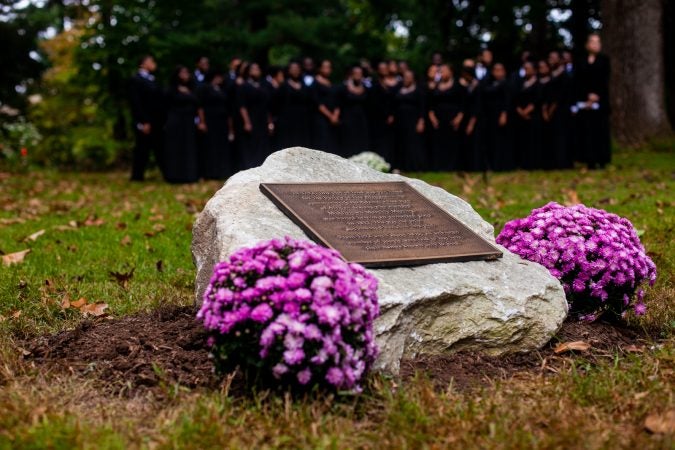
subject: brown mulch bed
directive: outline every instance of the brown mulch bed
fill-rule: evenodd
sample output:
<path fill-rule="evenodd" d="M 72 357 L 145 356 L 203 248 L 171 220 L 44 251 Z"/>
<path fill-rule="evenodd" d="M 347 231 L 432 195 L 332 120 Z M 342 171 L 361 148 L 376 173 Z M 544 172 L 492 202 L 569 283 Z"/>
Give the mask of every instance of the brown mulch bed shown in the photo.
<path fill-rule="evenodd" d="M 77 328 L 49 336 L 39 337 L 23 344 L 27 362 L 54 370 L 83 375 L 93 374 L 115 392 L 124 392 L 128 395 L 144 390 L 159 390 L 178 384 L 191 388 L 201 387 L 214 388 L 221 383 L 214 374 L 208 351 L 205 346 L 206 334 L 194 318 L 194 309 L 190 307 L 165 306 L 150 312 L 112 319 L 101 318 L 82 322 Z M 461 390 L 484 386 L 496 380 L 504 380 L 522 373 L 555 373 L 575 352 L 555 353 L 554 349 L 559 342 L 583 341 L 592 345 L 583 355 L 590 360 L 611 356 L 618 352 L 641 352 L 648 337 L 633 330 L 602 322 L 590 323 L 567 321 L 553 341 L 538 352 L 494 357 L 465 352 L 442 356 L 426 356 L 402 362 L 401 377 L 405 382 L 419 372 L 428 377 L 442 389 L 450 383 Z"/>

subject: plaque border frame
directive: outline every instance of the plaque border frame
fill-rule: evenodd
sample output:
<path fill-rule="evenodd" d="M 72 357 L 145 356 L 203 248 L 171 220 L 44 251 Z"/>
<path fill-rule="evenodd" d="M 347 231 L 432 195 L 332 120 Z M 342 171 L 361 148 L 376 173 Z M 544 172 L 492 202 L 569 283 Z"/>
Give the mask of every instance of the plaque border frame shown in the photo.
<path fill-rule="evenodd" d="M 388 267 L 401 267 L 439 263 L 478 261 L 493 261 L 503 257 L 503 252 L 490 242 L 472 230 L 467 226 L 421 193 L 406 181 L 361 181 L 327 182 L 283 182 L 259 183 L 259 190 L 293 222 L 298 226 L 312 239 L 324 246 L 338 251 L 344 261 L 357 263 L 369 268 Z M 379 258 L 360 261 L 350 261 L 345 258 L 340 251 L 330 244 L 328 240 L 306 221 L 289 205 L 267 186 L 284 185 L 353 185 L 355 184 L 400 184 L 405 185 L 422 201 L 426 203 L 432 208 L 437 210 L 461 229 L 494 250 L 490 252 L 477 252 L 448 255 L 440 255 L 410 258 Z"/>

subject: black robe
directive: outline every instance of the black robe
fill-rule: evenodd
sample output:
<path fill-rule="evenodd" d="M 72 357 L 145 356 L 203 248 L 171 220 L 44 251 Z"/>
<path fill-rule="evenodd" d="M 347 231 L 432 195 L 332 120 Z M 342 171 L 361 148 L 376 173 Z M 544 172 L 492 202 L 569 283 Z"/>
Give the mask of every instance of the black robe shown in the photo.
<path fill-rule="evenodd" d="M 276 116 L 275 137 L 275 150 L 296 146 L 309 147 L 311 140 L 310 129 L 312 112 L 312 96 L 310 88 L 300 81 L 300 88 L 296 89 L 286 80 L 274 94 Z"/>
<path fill-rule="evenodd" d="M 543 121 L 542 132 L 542 146 L 544 151 L 543 164 L 544 169 L 563 169 L 572 167 L 572 158 L 569 153 L 570 125 L 570 106 L 569 97 L 570 79 L 564 70 L 561 74 L 551 77 L 550 81 L 542 86 L 542 105 L 553 111 L 547 121 Z"/>
<path fill-rule="evenodd" d="M 138 73 L 130 80 L 129 89 L 132 117 L 136 143 L 133 154 L 132 180 L 140 181 L 144 179 L 145 170 L 149 160 L 150 152 L 154 153 L 155 160 L 158 166 L 162 169 L 163 143 L 163 127 L 166 119 L 164 94 L 152 75 Z M 145 135 L 140 128 L 145 124 L 150 124 L 150 133 Z"/>
<path fill-rule="evenodd" d="M 322 84 L 320 81 L 315 80 L 311 87 L 313 96 L 312 143 L 312 147 L 316 149 L 336 154 L 339 152 L 338 139 L 338 133 L 339 129 L 337 125 L 333 125 L 327 117 L 319 111 L 319 106 L 323 106 L 333 113 L 337 107 L 337 94 L 334 86 Z"/>
<path fill-rule="evenodd" d="M 513 120 L 515 137 L 514 140 L 514 146 L 516 157 L 519 167 L 530 170 L 541 168 L 542 153 L 540 143 L 541 129 L 540 84 L 536 81 L 529 85 L 521 81 L 514 94 L 514 105 Z M 527 119 L 522 118 L 515 110 L 516 107 L 524 108 L 531 104 L 534 108 Z"/>
<path fill-rule="evenodd" d="M 589 93 L 596 93 L 599 97 L 599 109 L 582 109 L 577 112 L 577 141 L 580 158 L 592 168 L 608 164 L 611 160 L 611 146 L 609 122 L 609 83 L 610 65 L 608 57 L 599 53 L 592 64 L 588 62 L 587 56 L 576 65 L 575 74 L 575 90 L 577 102 L 586 102 Z"/>
<path fill-rule="evenodd" d="M 437 87 L 428 94 L 429 109 L 433 111 L 439 123 L 438 128 L 434 129 L 432 125 L 427 120 L 428 134 L 431 138 L 430 164 L 433 171 L 453 171 L 458 169 L 461 143 L 462 139 L 460 129 L 455 130 L 452 122 L 463 110 L 465 100 L 466 90 L 456 79 L 450 88 L 442 90 Z"/>
<path fill-rule="evenodd" d="M 368 91 L 364 88 L 363 92 L 359 94 L 350 91 L 346 85 L 343 85 L 339 92 L 339 103 L 341 111 L 340 116 L 341 125 L 340 142 L 341 148 L 340 155 L 347 157 L 366 151 L 370 151 L 370 144 L 367 113 L 367 105 Z"/>
<path fill-rule="evenodd" d="M 387 123 L 388 118 L 393 115 L 395 96 L 400 87 L 399 83 L 392 86 L 383 85 L 379 80 L 374 80 L 373 86 L 369 89 L 369 129 L 371 141 L 371 149 L 388 161 L 392 161 L 394 157 L 395 149 L 393 126 Z"/>
<path fill-rule="evenodd" d="M 422 90 L 418 86 L 410 92 L 403 92 L 403 90 L 399 90 L 394 97 L 394 124 L 393 122 L 395 140 L 396 156 L 394 160 L 398 167 L 404 170 L 411 171 L 420 171 L 426 169 L 426 150 L 424 137 L 424 133 L 418 133 L 416 129 L 417 124 L 420 119 L 424 120 L 425 112 L 424 96 Z"/>
<path fill-rule="evenodd" d="M 164 176 L 166 181 L 174 183 L 186 183 L 198 181 L 199 176 L 198 169 L 197 138 L 196 121 L 198 105 L 198 98 L 193 92 L 185 93 L 179 91 L 177 87 L 172 87 L 167 94 L 168 113 L 165 128 L 165 135 Z"/>
<path fill-rule="evenodd" d="M 247 132 L 242 129 L 240 140 L 241 144 L 239 148 L 239 159 L 243 169 L 255 167 L 261 164 L 270 153 L 271 147 L 268 125 L 268 110 L 270 93 L 266 87 L 260 83 L 246 82 L 238 86 L 236 103 L 239 115 L 241 107 L 246 107 L 252 127 L 251 132 Z"/>
<path fill-rule="evenodd" d="M 472 84 L 467 85 L 463 111 L 464 115 L 460 129 L 463 134 L 462 139 L 462 145 L 460 153 L 460 169 L 470 171 L 482 171 L 487 169 L 487 162 L 483 151 L 480 145 L 480 140 L 476 137 L 480 129 L 479 117 L 480 105 L 480 88 L 479 83 Z M 466 134 L 467 126 L 472 117 L 477 119 L 472 134 Z"/>
<path fill-rule="evenodd" d="M 481 85 L 479 118 L 477 122 L 477 138 L 487 161 L 488 168 L 497 171 L 513 170 L 516 166 L 513 154 L 513 137 L 511 119 L 508 115 L 510 110 L 511 97 L 510 86 L 507 80 L 498 81 L 489 78 L 484 80 Z M 506 125 L 500 126 L 499 121 L 500 117 L 504 112 L 507 117 Z"/>
<path fill-rule="evenodd" d="M 201 176 L 208 179 L 225 179 L 234 173 L 234 166 L 232 146 L 228 139 L 231 132 L 229 121 L 232 116 L 233 100 L 230 96 L 232 92 L 227 84 L 220 86 L 205 83 L 198 88 L 197 92 L 204 114 L 207 132 L 200 136 L 200 157 L 199 164 Z"/>

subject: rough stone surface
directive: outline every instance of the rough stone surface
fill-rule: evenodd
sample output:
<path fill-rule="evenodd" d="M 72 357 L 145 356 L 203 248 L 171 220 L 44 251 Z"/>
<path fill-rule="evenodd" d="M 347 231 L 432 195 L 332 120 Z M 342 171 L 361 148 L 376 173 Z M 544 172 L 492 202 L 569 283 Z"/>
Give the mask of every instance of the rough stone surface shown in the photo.
<path fill-rule="evenodd" d="M 394 373 L 398 372 L 401 360 L 419 355 L 466 350 L 474 350 L 493 355 L 534 350 L 544 345 L 560 327 L 567 313 L 567 303 L 561 285 L 543 266 L 525 261 L 497 244 L 504 254 L 501 260 L 435 264 L 371 270 L 379 280 L 380 317 L 375 321 L 377 339 L 381 352 L 375 367 Z M 298 147 L 275 152 L 259 167 L 235 174 L 209 201 L 197 219 L 193 231 L 192 254 L 197 269 L 196 300 L 200 302 L 215 263 L 228 257 L 234 250 L 264 240 L 286 236 L 308 239 L 304 233 L 259 191 L 259 182 L 406 181 L 439 206 L 494 244 L 493 227 L 482 219 L 466 202 L 442 189 L 421 181 L 394 174 L 381 173 L 331 154 Z"/>

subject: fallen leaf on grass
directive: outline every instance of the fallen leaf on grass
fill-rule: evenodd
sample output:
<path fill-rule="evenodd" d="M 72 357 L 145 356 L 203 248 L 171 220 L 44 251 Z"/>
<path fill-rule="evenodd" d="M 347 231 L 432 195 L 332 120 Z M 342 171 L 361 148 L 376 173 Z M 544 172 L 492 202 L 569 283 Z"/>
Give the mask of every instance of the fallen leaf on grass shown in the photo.
<path fill-rule="evenodd" d="M 158 272 L 163 272 L 163 262 L 162 260 L 158 260 L 156 263 L 156 268 Z"/>
<path fill-rule="evenodd" d="M 91 304 L 86 304 L 79 308 L 83 315 L 89 314 L 97 317 L 106 314 L 104 310 L 108 308 L 108 304 L 104 303 L 93 303 Z"/>
<path fill-rule="evenodd" d="M 2 255 L 2 259 L 3 265 L 8 266 L 15 264 L 21 263 L 24 259 L 27 254 L 31 252 L 30 248 L 25 250 L 21 251 L 4 255 Z"/>
<path fill-rule="evenodd" d="M 69 303 L 69 306 L 73 308 L 77 308 L 78 309 L 87 304 L 87 300 L 85 298 L 81 298 L 77 300 Z"/>
<path fill-rule="evenodd" d="M 60 303 L 60 307 L 63 309 L 66 309 L 70 307 L 71 306 L 70 297 L 68 293 L 66 293 L 62 299 Z"/>
<path fill-rule="evenodd" d="M 644 347 L 639 347 L 633 344 L 624 347 L 624 349 L 626 352 L 637 353 L 643 353 L 644 351 Z"/>
<path fill-rule="evenodd" d="M 125 246 L 127 246 L 131 244 L 132 242 L 131 238 L 129 235 L 125 235 L 120 241 L 120 245 Z"/>
<path fill-rule="evenodd" d="M 116 226 L 116 227 L 118 230 L 122 230 L 127 228 L 127 224 L 123 222 L 118 222 Z"/>
<path fill-rule="evenodd" d="M 33 242 L 37 240 L 38 238 L 44 234 L 46 230 L 42 229 L 30 235 L 23 239 L 24 242 L 33 241 Z"/>
<path fill-rule="evenodd" d="M 99 218 L 95 215 L 91 215 L 87 217 L 83 223 L 84 226 L 100 226 L 104 224 L 105 224 L 105 220 L 101 218 Z"/>
<path fill-rule="evenodd" d="M 122 287 L 126 289 L 128 282 L 133 276 L 135 269 L 136 268 L 130 268 L 132 269 L 128 272 L 124 273 L 125 272 L 119 272 L 111 271 L 110 270 L 109 275 L 117 281 Z"/>
<path fill-rule="evenodd" d="M 22 312 L 21 310 L 16 310 L 9 316 L 13 319 L 17 319 L 21 316 Z"/>
<path fill-rule="evenodd" d="M 592 346 L 588 343 L 583 341 L 575 341 L 569 342 L 558 344 L 555 348 L 553 353 L 558 354 L 570 351 L 586 351 Z"/>
<path fill-rule="evenodd" d="M 143 234 L 147 237 L 152 237 L 162 232 L 166 229 L 165 225 L 161 224 L 162 223 L 158 223 L 153 226 L 153 231 L 147 232 Z"/>
<path fill-rule="evenodd" d="M 576 205 L 581 203 L 577 191 L 573 189 L 568 189 L 563 191 L 566 197 L 565 205 L 567 206 L 571 206 Z"/>
<path fill-rule="evenodd" d="M 650 432 L 656 434 L 664 434 L 675 433 L 675 409 L 671 409 L 662 414 L 650 414 L 645 420 L 644 427 Z"/>

